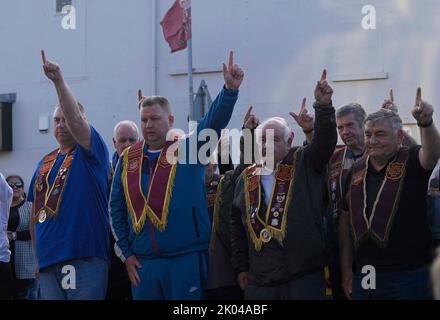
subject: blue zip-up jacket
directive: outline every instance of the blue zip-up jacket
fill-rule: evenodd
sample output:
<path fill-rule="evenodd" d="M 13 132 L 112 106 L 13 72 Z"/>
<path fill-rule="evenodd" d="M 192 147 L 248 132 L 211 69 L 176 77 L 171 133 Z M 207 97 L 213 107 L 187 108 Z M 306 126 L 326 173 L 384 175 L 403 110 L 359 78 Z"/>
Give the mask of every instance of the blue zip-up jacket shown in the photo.
<path fill-rule="evenodd" d="M 122 252 L 121 259 L 124 261 L 133 255 L 143 258 L 153 258 L 167 257 L 208 250 L 210 238 L 211 229 L 207 207 L 204 177 L 204 166 L 200 164 L 184 164 L 179 162 L 177 166 L 173 190 L 170 203 L 167 226 L 165 230 L 161 232 L 155 228 L 148 218 L 142 230 L 137 235 L 133 230 L 133 224 L 126 203 L 121 176 L 124 159 L 120 159 L 116 168 L 112 186 L 110 202 L 110 214 L 112 229 L 118 245 Z M 204 129 L 214 129 L 220 136 L 220 131 L 226 127 L 231 118 L 234 106 L 238 98 L 238 90 L 229 90 L 224 87 L 212 104 L 208 112 L 198 125 L 197 134 Z M 146 197 L 148 193 L 148 185 L 150 170 L 143 166 L 142 171 L 142 190 Z M 188 159 L 188 139 L 186 139 L 187 154 Z M 144 156 L 148 149 L 145 145 Z"/>

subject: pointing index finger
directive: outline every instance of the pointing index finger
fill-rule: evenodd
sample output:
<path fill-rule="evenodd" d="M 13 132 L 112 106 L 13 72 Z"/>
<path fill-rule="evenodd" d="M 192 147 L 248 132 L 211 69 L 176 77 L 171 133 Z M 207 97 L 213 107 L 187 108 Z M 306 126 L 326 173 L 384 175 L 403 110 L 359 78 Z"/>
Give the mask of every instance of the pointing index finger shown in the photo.
<path fill-rule="evenodd" d="M 390 92 L 390 101 L 394 103 L 394 98 L 393 89 L 391 89 Z"/>
<path fill-rule="evenodd" d="M 306 99 L 305 96 L 302 100 L 301 109 L 301 111 L 305 109 L 306 107 Z"/>
<path fill-rule="evenodd" d="M 45 51 L 43 50 L 41 50 L 41 53 L 43 64 L 46 64 L 47 60 L 46 59 Z"/>
<path fill-rule="evenodd" d="M 245 119 L 247 119 L 251 114 L 253 107 L 254 106 L 250 106 L 245 116 Z"/>
<path fill-rule="evenodd" d="M 422 99 L 422 95 L 421 88 L 419 87 L 417 88 L 416 101 L 416 106 L 420 106 Z"/>
<path fill-rule="evenodd" d="M 324 69 L 321 76 L 321 80 L 319 81 L 325 81 L 327 78 L 327 71 L 328 70 Z"/>
<path fill-rule="evenodd" d="M 142 90 L 140 88 L 138 91 L 138 98 L 140 102 L 143 98 Z"/>
<path fill-rule="evenodd" d="M 229 60 L 228 64 L 229 70 L 231 70 L 234 64 L 234 62 L 233 51 L 231 50 L 229 54 Z"/>

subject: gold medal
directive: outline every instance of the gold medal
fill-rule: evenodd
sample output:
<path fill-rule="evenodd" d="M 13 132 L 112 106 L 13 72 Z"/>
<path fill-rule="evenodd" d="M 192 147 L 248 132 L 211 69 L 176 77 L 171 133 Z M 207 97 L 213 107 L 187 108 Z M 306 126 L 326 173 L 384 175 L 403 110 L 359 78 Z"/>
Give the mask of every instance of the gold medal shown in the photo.
<path fill-rule="evenodd" d="M 44 223 L 47 217 L 46 211 L 43 208 L 38 214 L 38 219 L 39 223 Z"/>
<path fill-rule="evenodd" d="M 267 243 L 270 242 L 271 238 L 272 238 L 268 229 L 265 228 L 261 230 L 260 234 L 260 238 L 263 243 Z"/>

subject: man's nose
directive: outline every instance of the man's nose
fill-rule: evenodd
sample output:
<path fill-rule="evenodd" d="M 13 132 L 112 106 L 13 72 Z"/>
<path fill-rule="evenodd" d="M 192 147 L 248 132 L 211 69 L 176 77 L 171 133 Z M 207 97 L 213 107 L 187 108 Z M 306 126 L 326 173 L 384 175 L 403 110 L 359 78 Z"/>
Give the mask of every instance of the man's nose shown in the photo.
<path fill-rule="evenodd" d="M 350 133 L 350 131 L 347 127 L 343 127 L 342 129 L 342 133 L 340 134 L 346 135 Z"/>
<path fill-rule="evenodd" d="M 377 143 L 377 139 L 373 134 L 369 139 L 370 143 L 373 144 Z"/>

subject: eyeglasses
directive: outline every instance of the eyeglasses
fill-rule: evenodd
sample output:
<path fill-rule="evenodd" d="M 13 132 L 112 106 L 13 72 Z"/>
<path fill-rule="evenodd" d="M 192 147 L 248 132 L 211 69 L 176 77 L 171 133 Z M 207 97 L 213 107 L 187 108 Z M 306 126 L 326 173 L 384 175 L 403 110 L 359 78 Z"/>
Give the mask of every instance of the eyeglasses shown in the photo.
<path fill-rule="evenodd" d="M 8 183 L 11 188 L 22 188 L 23 186 L 24 185 L 20 182 L 15 182 L 17 183 Z"/>

